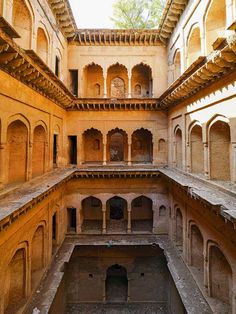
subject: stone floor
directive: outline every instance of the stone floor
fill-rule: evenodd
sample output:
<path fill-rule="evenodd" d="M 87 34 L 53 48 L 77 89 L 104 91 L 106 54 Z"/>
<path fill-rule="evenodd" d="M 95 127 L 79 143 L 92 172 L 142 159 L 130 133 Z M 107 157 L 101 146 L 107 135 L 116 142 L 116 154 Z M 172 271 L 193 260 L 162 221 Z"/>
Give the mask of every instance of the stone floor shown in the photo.
<path fill-rule="evenodd" d="M 79 314 L 77 313 L 84 314 L 130 314 L 128 313 L 137 314 L 167 314 L 168 312 L 167 307 L 165 304 L 153 303 L 121 303 L 123 304 L 115 303 L 100 304 L 98 303 L 82 303 L 80 304 L 72 304 L 68 305 L 67 309 L 65 314 Z"/>

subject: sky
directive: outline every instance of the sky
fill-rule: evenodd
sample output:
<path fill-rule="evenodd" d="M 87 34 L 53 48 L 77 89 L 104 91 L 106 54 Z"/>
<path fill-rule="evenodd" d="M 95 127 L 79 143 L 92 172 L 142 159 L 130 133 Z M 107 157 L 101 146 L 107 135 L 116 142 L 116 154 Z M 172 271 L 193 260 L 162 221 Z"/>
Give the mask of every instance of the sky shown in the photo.
<path fill-rule="evenodd" d="M 78 28 L 112 28 L 113 24 L 109 17 L 113 16 L 112 15 L 112 5 L 116 0 L 69 0 Z"/>

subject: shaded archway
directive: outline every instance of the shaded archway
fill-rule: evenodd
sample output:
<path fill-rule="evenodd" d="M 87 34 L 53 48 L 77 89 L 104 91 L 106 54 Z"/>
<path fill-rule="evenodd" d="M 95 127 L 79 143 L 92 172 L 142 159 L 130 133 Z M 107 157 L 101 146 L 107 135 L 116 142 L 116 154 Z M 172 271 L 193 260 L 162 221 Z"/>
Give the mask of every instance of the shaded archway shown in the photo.
<path fill-rule="evenodd" d="M 137 65 L 132 68 L 131 87 L 132 93 L 132 97 L 143 97 L 145 98 L 152 97 L 152 73 L 151 68 L 147 65 L 146 65 L 142 63 Z"/>
<path fill-rule="evenodd" d="M 230 265 L 226 258 L 222 252 L 218 247 L 213 245 L 209 249 L 209 274 L 210 296 L 217 299 L 222 301 L 227 304 L 231 304 L 232 294 L 232 270 Z"/>
<path fill-rule="evenodd" d="M 44 267 L 44 256 L 45 252 L 44 241 L 44 226 L 40 225 L 37 229 L 33 237 L 32 242 L 31 264 L 31 289 L 34 290 L 39 282 L 43 273 Z"/>
<path fill-rule="evenodd" d="M 143 196 L 141 196 L 134 199 L 131 204 L 131 230 L 134 232 L 152 232 L 153 226 L 153 203 L 151 199 L 147 197 Z"/>
<path fill-rule="evenodd" d="M 113 65 L 108 68 L 107 75 L 107 85 L 108 97 L 115 98 L 125 98 L 127 94 L 128 78 L 128 74 L 127 70 L 125 66 L 117 63 L 118 64 Z"/>
<path fill-rule="evenodd" d="M 107 139 L 108 154 L 107 159 L 111 162 L 122 162 L 127 161 L 128 144 L 128 140 L 127 133 L 124 131 L 120 129 L 116 128 L 108 132 Z"/>
<path fill-rule="evenodd" d="M 230 141 L 231 143 L 230 134 L 230 129 L 229 125 L 225 122 L 221 121 L 217 121 L 210 127 L 209 134 L 210 146 L 209 144 L 210 154 L 210 178 L 212 179 L 219 180 L 230 181 Z"/>
<path fill-rule="evenodd" d="M 22 48 L 27 49 L 31 49 L 32 26 L 33 25 L 31 13 L 28 8 L 24 0 L 13 0 L 13 7 L 12 20 L 13 26 L 17 32 L 18 32 L 21 37 L 21 38 L 16 39 L 17 42 Z"/>
<path fill-rule="evenodd" d="M 201 56 L 201 45 L 200 28 L 198 27 L 193 27 L 190 33 L 188 40 L 188 47 L 187 51 L 188 51 L 187 61 L 187 65 L 189 66 L 195 61 L 196 61 L 199 56 Z"/>
<path fill-rule="evenodd" d="M 190 134 L 190 138 L 191 158 L 191 171 L 194 173 L 204 173 L 204 149 L 202 137 L 202 128 L 200 125 L 196 125 L 191 129 Z"/>
<path fill-rule="evenodd" d="M 107 201 L 106 208 L 106 218 L 108 222 L 108 228 L 107 228 L 109 233 L 117 233 L 122 232 L 122 233 L 126 232 L 127 228 L 127 220 L 128 216 L 127 209 L 127 204 L 126 200 L 120 197 L 116 196 L 113 197 Z"/>
<path fill-rule="evenodd" d="M 26 301 L 26 250 L 23 248 L 21 248 L 16 251 L 8 267 L 6 275 L 5 298 L 4 302 L 5 306 L 5 313 L 7 314 L 16 313 L 20 310 Z"/>
<path fill-rule="evenodd" d="M 7 135 L 8 157 L 8 182 L 11 183 L 18 182 L 22 182 L 26 180 L 27 174 L 26 175 L 27 167 L 27 161 L 28 139 L 28 131 L 26 126 L 21 120 L 16 120 L 9 125 L 7 131 Z"/>
<path fill-rule="evenodd" d="M 99 98 L 103 97 L 104 85 L 103 70 L 101 66 L 97 64 L 93 63 L 86 66 L 85 67 L 83 71 L 83 95 L 84 97 L 93 98 Z"/>
<path fill-rule="evenodd" d="M 176 132 L 175 133 L 176 150 L 176 167 L 180 169 L 182 169 L 182 155 L 183 157 L 182 150 L 182 132 L 180 128 L 177 128 Z"/>
<path fill-rule="evenodd" d="M 37 52 L 40 58 L 47 64 L 48 62 L 48 46 L 49 46 L 47 37 L 45 31 L 41 28 L 39 26 L 37 33 Z"/>
<path fill-rule="evenodd" d="M 172 81 L 175 81 L 180 77 L 181 73 L 181 57 L 180 52 L 181 51 L 177 50 L 174 56 L 173 64 L 174 66 L 174 71 L 173 76 L 174 80 Z"/>
<path fill-rule="evenodd" d="M 190 254 L 190 260 L 191 266 L 196 267 L 203 275 L 204 265 L 203 246 L 203 237 L 200 230 L 199 229 L 196 225 L 191 225 L 190 234 L 190 247 L 191 245 Z"/>
<path fill-rule="evenodd" d="M 109 302 L 126 302 L 128 297 L 128 283 L 127 272 L 126 268 L 120 265 L 116 264 L 111 266 L 107 269 L 106 276 L 106 283 L 105 281 L 106 289 L 106 301 Z"/>
<path fill-rule="evenodd" d="M 46 155 L 45 157 L 46 145 L 46 132 L 43 126 L 39 125 L 34 130 L 33 138 L 32 163 L 32 176 L 34 177 L 43 174 L 45 171 L 45 163 Z"/>
<path fill-rule="evenodd" d="M 209 54 L 213 49 L 212 45 L 216 40 L 218 38 L 224 38 L 225 36 L 226 20 L 226 1 L 224 0 L 212 0 L 210 4 L 205 18 L 206 32 L 206 53 Z"/>
<path fill-rule="evenodd" d="M 82 213 L 81 217 L 82 225 L 82 232 L 89 233 L 101 233 L 102 229 L 103 214 L 102 213 L 102 202 L 98 198 L 91 196 L 87 198 L 85 198 L 82 202 Z"/>
<path fill-rule="evenodd" d="M 88 162 L 93 163 L 101 163 L 103 159 L 103 140 L 101 131 L 100 131 L 96 129 L 92 128 L 88 130 L 86 130 L 83 134 L 84 156 L 84 161 L 88 163 Z"/>
<path fill-rule="evenodd" d="M 148 130 L 142 128 L 133 132 L 132 136 L 131 157 L 132 162 L 151 163 L 153 160 L 153 152 L 152 133 Z"/>
<path fill-rule="evenodd" d="M 176 246 L 178 246 L 181 250 L 183 247 L 183 217 L 180 209 L 178 208 L 176 209 L 176 213 L 175 230 L 176 236 L 175 238 L 176 242 Z"/>

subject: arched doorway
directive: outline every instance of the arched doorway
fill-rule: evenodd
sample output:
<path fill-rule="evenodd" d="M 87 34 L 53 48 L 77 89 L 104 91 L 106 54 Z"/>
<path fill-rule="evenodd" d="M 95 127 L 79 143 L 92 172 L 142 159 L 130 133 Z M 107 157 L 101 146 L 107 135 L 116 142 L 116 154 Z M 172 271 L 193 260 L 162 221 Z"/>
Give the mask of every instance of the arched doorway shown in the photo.
<path fill-rule="evenodd" d="M 176 147 L 176 167 L 180 169 L 182 169 L 182 131 L 178 128 L 176 131 L 175 135 Z"/>
<path fill-rule="evenodd" d="M 107 83 L 108 97 L 115 98 L 125 98 L 127 93 L 128 79 L 128 74 L 127 70 L 125 66 L 117 63 L 109 67 L 107 73 Z"/>
<path fill-rule="evenodd" d="M 152 232 L 153 224 L 153 203 L 151 199 L 147 197 L 143 196 L 141 196 L 136 198 L 132 201 L 131 208 L 131 214 L 132 228 L 132 232 L 147 232 L 151 233 Z"/>
<path fill-rule="evenodd" d="M 120 265 L 116 264 L 111 266 L 107 269 L 106 276 L 106 283 L 105 281 L 106 287 L 106 301 L 109 302 L 125 302 L 127 301 L 128 293 L 128 283 L 127 272 L 126 268 Z"/>
<path fill-rule="evenodd" d="M 108 228 L 108 232 L 113 233 L 122 233 L 126 232 L 127 226 L 127 217 L 128 219 L 127 210 L 127 202 L 123 198 L 116 196 L 107 201 L 107 212 Z"/>
<path fill-rule="evenodd" d="M 101 131 L 100 131 L 96 129 L 92 128 L 88 130 L 86 130 L 83 134 L 84 156 L 84 162 L 87 163 L 102 163 L 103 157 L 103 148 L 102 135 Z"/>
<path fill-rule="evenodd" d="M 37 35 L 37 46 L 36 50 L 40 58 L 47 64 L 48 60 L 48 42 L 47 37 L 44 30 L 42 28 L 38 28 Z"/>
<path fill-rule="evenodd" d="M 132 72 L 131 84 L 132 92 L 132 97 L 140 97 L 147 98 L 152 97 L 152 72 L 150 67 L 146 65 L 141 63 L 133 67 Z"/>
<path fill-rule="evenodd" d="M 127 135 L 125 131 L 118 129 L 113 129 L 115 130 L 111 130 L 108 134 L 108 141 L 109 153 L 108 160 L 111 162 L 122 162 L 126 160 L 127 158 Z"/>
<path fill-rule="evenodd" d="M 191 158 L 191 171 L 194 173 L 204 173 L 204 149 L 202 135 L 202 127 L 198 125 L 195 125 L 192 129 L 190 135 Z"/>
<path fill-rule="evenodd" d="M 191 32 L 188 39 L 188 48 L 187 63 L 188 68 L 192 63 L 196 61 L 201 54 L 201 43 L 200 32 L 200 28 L 198 27 L 194 27 L 191 31 Z"/>
<path fill-rule="evenodd" d="M 86 66 L 83 71 L 83 97 L 94 98 L 100 98 L 104 96 L 103 93 L 104 87 L 103 70 L 101 66 L 93 63 Z"/>
<path fill-rule="evenodd" d="M 101 233 L 102 229 L 103 214 L 102 213 L 102 204 L 101 200 L 95 197 L 91 196 L 86 198 L 82 201 L 82 213 L 81 218 L 82 228 L 82 232 L 87 233 Z"/>
<path fill-rule="evenodd" d="M 153 159 L 153 148 L 152 137 L 153 139 L 152 133 L 148 130 L 141 128 L 143 129 L 136 130 L 132 135 L 132 141 L 131 156 L 132 162 L 137 163 L 151 163 Z"/>
<path fill-rule="evenodd" d="M 46 137 L 46 132 L 43 126 L 39 125 L 34 129 L 33 140 L 33 145 L 32 164 L 32 176 L 34 177 L 43 174 L 45 171 L 45 163 Z"/>

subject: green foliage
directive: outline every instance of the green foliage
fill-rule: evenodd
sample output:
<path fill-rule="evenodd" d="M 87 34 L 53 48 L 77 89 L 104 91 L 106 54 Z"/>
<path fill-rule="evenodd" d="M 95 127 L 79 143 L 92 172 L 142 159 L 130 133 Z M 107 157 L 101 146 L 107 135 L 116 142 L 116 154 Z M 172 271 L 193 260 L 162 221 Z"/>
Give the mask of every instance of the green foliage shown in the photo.
<path fill-rule="evenodd" d="M 122 29 L 146 29 L 157 28 L 161 17 L 166 0 L 117 0 L 113 6 L 113 16 L 111 19 L 114 23 L 114 27 Z"/>

